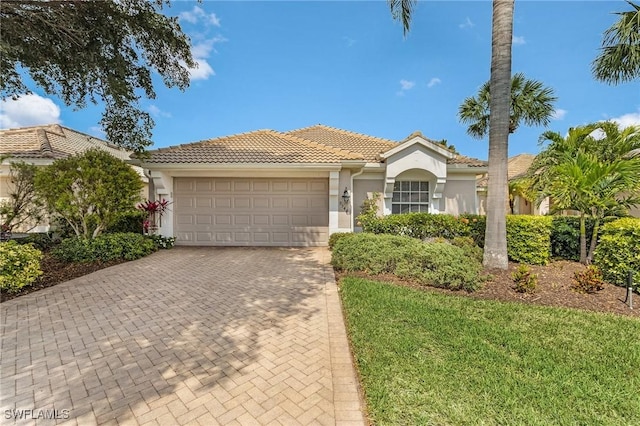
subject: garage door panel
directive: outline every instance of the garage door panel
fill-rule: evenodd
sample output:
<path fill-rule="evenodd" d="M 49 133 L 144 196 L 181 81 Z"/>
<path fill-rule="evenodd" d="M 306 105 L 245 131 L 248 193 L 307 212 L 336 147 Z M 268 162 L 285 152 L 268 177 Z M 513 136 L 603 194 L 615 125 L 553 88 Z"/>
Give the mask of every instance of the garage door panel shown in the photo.
<path fill-rule="evenodd" d="M 251 198 L 245 197 L 240 198 L 236 197 L 235 199 L 234 197 L 234 208 L 237 209 L 247 209 L 251 207 Z"/>
<path fill-rule="evenodd" d="M 287 215 L 273 215 L 272 218 L 272 224 L 278 226 L 289 225 L 289 216 Z"/>
<path fill-rule="evenodd" d="M 328 238 L 328 179 L 276 179 L 264 178 L 260 179 L 238 178 L 175 178 L 175 223 L 177 244 L 196 245 L 236 245 L 289 246 L 326 245 Z"/>
<path fill-rule="evenodd" d="M 258 209 L 265 208 L 269 208 L 270 203 L 268 198 L 255 197 L 254 199 L 253 197 L 253 204 L 254 208 Z"/>
<path fill-rule="evenodd" d="M 212 186 L 212 182 L 209 180 L 197 180 L 195 183 L 195 188 L 196 192 L 211 192 L 213 188 Z"/>

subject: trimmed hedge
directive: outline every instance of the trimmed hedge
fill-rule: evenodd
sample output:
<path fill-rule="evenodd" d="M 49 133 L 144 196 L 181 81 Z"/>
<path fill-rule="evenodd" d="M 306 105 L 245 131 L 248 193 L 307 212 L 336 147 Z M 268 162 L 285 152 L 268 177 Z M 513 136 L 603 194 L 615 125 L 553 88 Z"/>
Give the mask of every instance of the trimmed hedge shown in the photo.
<path fill-rule="evenodd" d="M 16 292 L 22 288 L 33 283 L 42 273 L 40 266 L 43 253 L 29 244 L 21 245 L 14 240 L 6 242 L 0 243 L 0 289 L 10 292 Z"/>
<path fill-rule="evenodd" d="M 552 218 L 548 216 L 510 215 L 507 218 L 507 250 L 509 258 L 514 261 L 528 264 L 543 265 L 549 263 L 551 252 L 551 236 Z"/>
<path fill-rule="evenodd" d="M 577 216 L 553 216 L 552 222 L 551 241 L 552 257 L 555 258 L 578 261 L 580 256 L 580 218 Z M 586 218 L 585 222 L 587 247 L 590 244 L 593 232 L 595 220 L 592 218 Z M 618 218 L 608 217 L 603 220 L 601 224 L 610 222 Z"/>
<path fill-rule="evenodd" d="M 132 233 L 143 234 L 143 222 L 146 216 L 145 212 L 134 210 L 133 211 L 122 213 L 118 216 L 114 222 L 110 223 L 104 231 L 104 233 Z"/>
<path fill-rule="evenodd" d="M 111 234 L 103 234 L 93 239 L 73 238 L 66 239 L 57 247 L 51 252 L 55 257 L 66 262 L 74 262 L 87 263 L 97 261 L 105 262 L 119 259 L 128 260 L 134 260 L 148 255 L 157 250 L 156 243 L 151 239 L 139 234 L 131 233 L 115 233 Z"/>
<path fill-rule="evenodd" d="M 343 238 L 347 238 L 353 235 L 354 235 L 354 233 L 348 232 L 338 232 L 331 234 L 328 241 L 328 246 L 331 251 L 335 245 L 337 241 Z"/>
<path fill-rule="evenodd" d="M 601 271 L 605 280 L 613 284 L 621 286 L 626 286 L 627 275 L 629 270 L 634 270 L 633 282 L 634 280 L 636 290 L 640 292 L 640 219 L 636 218 L 623 218 L 605 224 L 601 229 L 601 235 L 594 256 L 594 263 Z"/>
<path fill-rule="evenodd" d="M 455 290 L 463 289 L 469 291 L 477 290 L 483 281 L 481 263 L 474 258 L 469 256 L 465 249 L 446 243 L 426 243 L 410 237 L 389 235 L 379 235 L 368 233 L 360 233 L 348 238 L 341 238 L 335 243 L 332 254 L 332 263 L 336 269 L 347 271 L 363 271 L 370 274 L 392 273 L 401 278 L 411 280 L 423 285 L 439 287 Z"/>
<path fill-rule="evenodd" d="M 363 231 L 378 234 L 389 234 L 417 238 L 423 240 L 426 238 L 443 238 L 450 239 L 461 236 L 470 236 L 469 228 L 465 222 L 451 215 L 445 214 L 415 213 L 401 214 L 389 215 L 382 217 L 370 219 L 363 223 Z"/>

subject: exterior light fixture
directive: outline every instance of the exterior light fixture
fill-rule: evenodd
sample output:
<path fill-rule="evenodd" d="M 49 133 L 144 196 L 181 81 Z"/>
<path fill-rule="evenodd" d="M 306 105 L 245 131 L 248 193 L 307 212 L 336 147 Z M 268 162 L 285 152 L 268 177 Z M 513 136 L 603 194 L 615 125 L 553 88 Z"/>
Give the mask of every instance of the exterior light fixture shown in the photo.
<path fill-rule="evenodd" d="M 347 188 L 345 186 L 345 189 L 342 195 L 342 207 L 345 212 L 347 212 L 349 211 L 350 199 L 350 194 Z"/>

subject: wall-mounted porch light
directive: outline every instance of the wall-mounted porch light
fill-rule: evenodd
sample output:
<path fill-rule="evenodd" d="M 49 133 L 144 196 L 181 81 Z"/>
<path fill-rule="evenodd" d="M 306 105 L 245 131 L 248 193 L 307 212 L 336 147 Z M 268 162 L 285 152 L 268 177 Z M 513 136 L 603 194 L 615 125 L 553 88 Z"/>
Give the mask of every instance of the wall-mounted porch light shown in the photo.
<path fill-rule="evenodd" d="M 345 189 L 342 195 L 342 207 L 345 212 L 347 212 L 349 211 L 350 203 L 350 194 L 348 190 L 349 189 L 345 187 Z"/>

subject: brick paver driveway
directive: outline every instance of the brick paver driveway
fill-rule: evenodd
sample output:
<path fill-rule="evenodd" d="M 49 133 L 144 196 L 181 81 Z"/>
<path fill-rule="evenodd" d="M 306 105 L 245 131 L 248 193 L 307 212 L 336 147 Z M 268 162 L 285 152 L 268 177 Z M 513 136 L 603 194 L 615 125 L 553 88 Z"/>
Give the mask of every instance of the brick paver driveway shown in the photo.
<path fill-rule="evenodd" d="M 326 249 L 174 248 L 134 262 L 118 265 L 2 304 L 1 383 L 2 423 L 14 423 L 13 416 L 26 416 L 28 420 L 18 420 L 17 424 L 200 424 L 204 425 L 271 424 L 364 424 L 335 284 Z M 58 416 L 57 421 L 41 418 Z"/>

